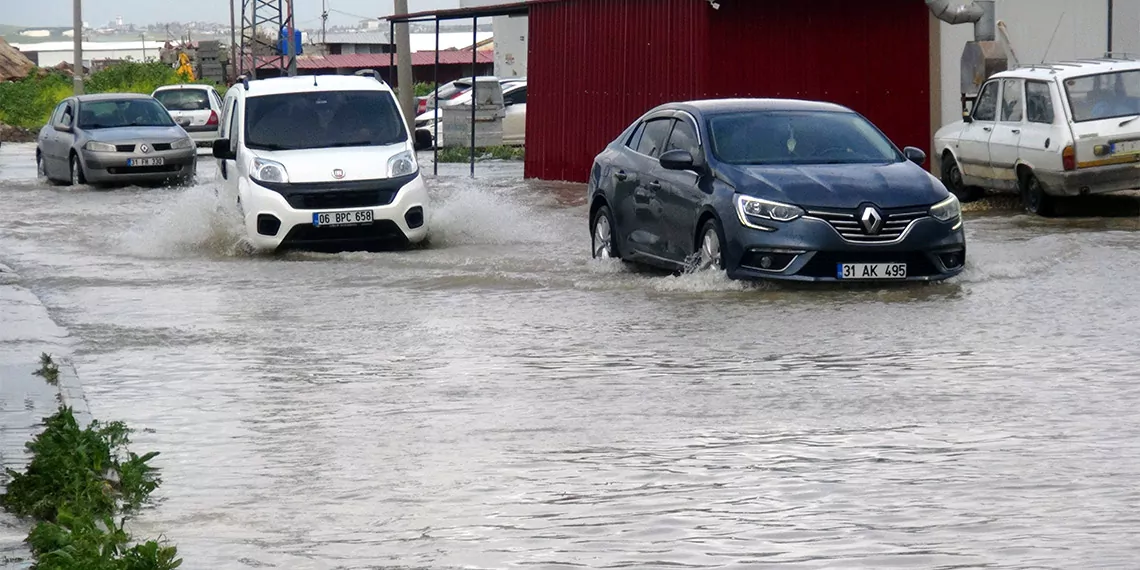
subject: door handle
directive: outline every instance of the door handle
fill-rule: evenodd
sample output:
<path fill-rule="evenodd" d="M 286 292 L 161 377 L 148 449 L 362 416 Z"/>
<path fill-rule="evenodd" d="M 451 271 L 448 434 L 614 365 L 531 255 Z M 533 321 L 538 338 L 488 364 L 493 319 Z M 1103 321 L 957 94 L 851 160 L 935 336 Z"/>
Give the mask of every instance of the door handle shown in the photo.
<path fill-rule="evenodd" d="M 1014 134 L 1020 134 L 1022 130 L 1018 129 L 1013 129 L 1010 131 Z"/>
<path fill-rule="evenodd" d="M 986 132 L 991 132 L 992 130 L 992 128 L 990 127 L 983 127 L 983 130 Z"/>
<path fill-rule="evenodd" d="M 621 170 L 614 174 L 615 179 L 619 181 L 626 181 L 628 178 L 628 176 L 624 170 Z"/>
<path fill-rule="evenodd" d="M 661 185 L 659 182 L 655 181 L 647 185 L 647 186 L 650 190 L 657 191 L 661 189 Z"/>

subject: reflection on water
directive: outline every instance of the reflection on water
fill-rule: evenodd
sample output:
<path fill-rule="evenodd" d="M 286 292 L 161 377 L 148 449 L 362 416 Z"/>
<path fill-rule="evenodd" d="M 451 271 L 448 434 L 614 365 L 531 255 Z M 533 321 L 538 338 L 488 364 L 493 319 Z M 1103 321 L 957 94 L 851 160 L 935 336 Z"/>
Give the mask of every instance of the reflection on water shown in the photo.
<path fill-rule="evenodd" d="M 897 567 L 1134 568 L 1140 460 L 1133 284 L 1140 276 L 1135 218 L 1032 219 L 996 202 L 971 206 L 969 268 L 959 279 L 933 285 L 841 288 L 744 284 L 706 275 L 672 275 L 590 258 L 584 205 L 577 187 L 458 179 L 433 181 L 432 247 L 408 252 L 247 256 L 235 248 L 240 233 L 207 182 L 191 189 L 90 191 L 11 182 L 0 184 L 0 257 L 18 268 L 82 346 L 77 361 L 95 415 L 139 427 L 136 446 L 161 451 L 162 499 L 133 529 L 141 536 L 164 534 L 179 546 L 189 568 L 601 568 Z M 4 145 L 0 165 L 9 169 L 15 152 Z"/>

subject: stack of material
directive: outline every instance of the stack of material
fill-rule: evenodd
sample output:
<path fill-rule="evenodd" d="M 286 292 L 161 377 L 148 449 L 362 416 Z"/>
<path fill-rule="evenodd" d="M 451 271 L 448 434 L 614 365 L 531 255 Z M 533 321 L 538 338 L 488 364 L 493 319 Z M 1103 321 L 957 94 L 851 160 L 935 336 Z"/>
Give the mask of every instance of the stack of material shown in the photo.
<path fill-rule="evenodd" d="M 35 67 L 34 63 L 19 51 L 12 47 L 2 38 L 0 38 L 0 82 L 12 80 L 22 79 L 28 76 Z"/>
<path fill-rule="evenodd" d="M 225 68 L 222 61 L 223 52 L 220 42 L 215 40 L 208 41 L 200 41 L 198 45 L 197 57 L 198 63 L 198 68 L 197 73 L 199 78 L 211 80 L 217 83 L 223 83 L 225 80 Z"/>

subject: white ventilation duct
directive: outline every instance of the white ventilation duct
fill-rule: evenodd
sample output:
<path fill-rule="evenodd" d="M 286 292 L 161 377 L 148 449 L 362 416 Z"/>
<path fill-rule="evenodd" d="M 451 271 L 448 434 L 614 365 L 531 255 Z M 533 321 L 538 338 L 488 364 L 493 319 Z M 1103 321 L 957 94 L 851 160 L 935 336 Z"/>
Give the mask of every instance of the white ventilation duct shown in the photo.
<path fill-rule="evenodd" d="M 953 25 L 971 23 L 975 26 L 975 41 L 994 41 L 996 35 L 995 22 L 994 0 L 978 0 L 966 5 L 952 0 L 925 0 L 926 4 L 936 18 Z"/>

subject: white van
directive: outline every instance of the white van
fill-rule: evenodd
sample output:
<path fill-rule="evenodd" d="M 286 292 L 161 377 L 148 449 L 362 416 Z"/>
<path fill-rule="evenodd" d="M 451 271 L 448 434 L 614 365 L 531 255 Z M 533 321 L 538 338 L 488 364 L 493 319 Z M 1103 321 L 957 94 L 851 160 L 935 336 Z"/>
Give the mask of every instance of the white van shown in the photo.
<path fill-rule="evenodd" d="M 343 250 L 366 245 L 405 246 L 426 240 L 429 197 L 416 159 L 406 121 L 392 90 L 376 77 L 327 75 L 242 80 L 227 91 L 213 155 L 217 159 L 219 181 L 228 199 L 236 200 L 249 241 L 258 250 L 331 248 Z"/>

